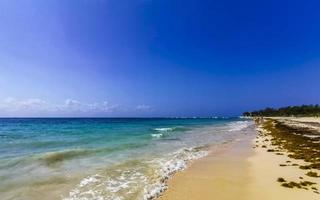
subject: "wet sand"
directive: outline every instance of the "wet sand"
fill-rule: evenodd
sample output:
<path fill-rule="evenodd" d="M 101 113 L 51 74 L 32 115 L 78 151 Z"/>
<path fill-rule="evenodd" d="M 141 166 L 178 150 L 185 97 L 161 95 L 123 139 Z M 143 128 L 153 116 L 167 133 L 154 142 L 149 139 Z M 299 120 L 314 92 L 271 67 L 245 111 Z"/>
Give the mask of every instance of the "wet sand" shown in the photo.
<path fill-rule="evenodd" d="M 206 157 L 193 163 L 188 169 L 175 175 L 168 183 L 168 189 L 160 199 L 163 200 L 194 200 L 199 199 L 203 200 L 222 199 L 228 200 L 241 199 L 246 199 L 248 185 L 251 179 L 249 171 L 250 167 L 249 162 L 247 158 L 253 155 L 253 151 L 251 147 L 251 142 L 253 137 L 252 135 L 224 146 L 219 149 L 213 149 L 211 153 Z"/>
<path fill-rule="evenodd" d="M 301 165 L 305 164 L 303 160 L 289 158 L 285 152 L 280 153 L 272 152 L 268 152 L 268 149 L 274 148 L 271 145 L 269 136 L 258 136 L 258 130 L 254 133 L 219 149 L 215 149 L 206 157 L 193 163 L 188 169 L 175 175 L 168 183 L 168 190 L 158 199 L 165 200 L 211 200 L 215 199 L 222 200 L 243 200 L 272 200 L 276 199 L 305 200 L 316 200 L 320 199 L 320 177 L 314 177 L 306 176 L 307 171 L 299 169 L 299 166 L 282 166 L 287 165 L 297 164 Z M 309 181 L 316 184 L 299 188 L 289 188 L 281 186 L 282 182 L 278 182 L 278 178 L 284 178 L 286 182 L 294 182 Z M 314 170 L 320 174 L 319 170 Z"/>

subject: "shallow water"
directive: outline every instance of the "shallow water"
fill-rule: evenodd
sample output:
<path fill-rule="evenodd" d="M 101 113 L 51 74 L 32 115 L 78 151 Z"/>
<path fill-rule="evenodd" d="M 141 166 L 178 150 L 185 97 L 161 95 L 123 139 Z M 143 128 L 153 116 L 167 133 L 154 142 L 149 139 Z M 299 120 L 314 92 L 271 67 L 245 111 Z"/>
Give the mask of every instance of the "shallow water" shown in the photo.
<path fill-rule="evenodd" d="M 0 193 L 1 199 L 43 199 L 45 194 L 46 199 L 108 199 L 112 200 L 131 199 L 148 199 L 156 196 L 166 189 L 166 180 L 177 171 L 185 169 L 190 161 L 203 157 L 207 154 L 206 146 L 224 143 L 241 136 L 252 122 L 236 118 L 227 119 L 223 118 L 213 119 L 151 119 L 120 118 L 57 119 L 0 119 Z"/>

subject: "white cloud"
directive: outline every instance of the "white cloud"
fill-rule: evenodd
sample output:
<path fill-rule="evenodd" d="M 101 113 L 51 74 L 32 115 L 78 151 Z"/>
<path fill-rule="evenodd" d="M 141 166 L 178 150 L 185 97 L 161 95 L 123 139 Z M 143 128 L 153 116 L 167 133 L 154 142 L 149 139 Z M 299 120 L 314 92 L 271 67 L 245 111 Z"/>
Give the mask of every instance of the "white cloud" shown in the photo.
<path fill-rule="evenodd" d="M 108 113 L 116 111 L 118 107 L 120 106 L 116 104 L 112 104 L 107 101 L 90 103 L 84 103 L 77 100 L 72 99 L 68 99 L 66 100 L 65 100 L 64 104 L 60 106 L 59 106 L 61 111 L 62 110 L 77 112 L 99 112 Z"/>
<path fill-rule="evenodd" d="M 69 111 L 75 112 L 79 111 L 80 112 L 86 112 L 88 109 L 86 104 L 80 102 L 80 101 L 72 99 L 66 99 L 62 105 L 57 105 L 57 108 L 61 111 L 66 111 L 71 112 Z"/>
<path fill-rule="evenodd" d="M 40 99 L 34 98 L 32 98 L 24 100 L 20 100 L 10 97 L 9 97 L 5 99 L 0 103 L 0 110 L 11 111 L 30 110 L 36 111 L 40 111 L 45 109 L 49 109 L 49 104 L 45 101 Z"/>
<path fill-rule="evenodd" d="M 86 103 L 73 99 L 67 99 L 61 103 L 53 103 L 39 98 L 19 99 L 10 97 L 0 101 L 0 116 L 43 116 L 66 116 L 71 115 L 78 116 L 89 116 L 97 114 L 97 115 L 125 113 L 129 113 L 132 111 L 138 111 L 145 112 L 151 110 L 151 106 L 143 104 L 132 107 L 128 106 L 127 107 L 116 104 L 111 103 L 107 101 Z"/>
<path fill-rule="evenodd" d="M 143 111 L 147 111 L 151 110 L 151 106 L 143 104 L 139 105 L 138 104 L 135 108 L 136 110 Z"/>
<path fill-rule="evenodd" d="M 71 99 L 66 99 L 65 101 L 65 105 L 69 107 L 72 107 L 77 106 L 82 104 L 79 102 L 79 101 Z"/>
<path fill-rule="evenodd" d="M 120 107 L 119 106 L 118 104 L 111 104 L 107 101 L 105 101 L 102 103 L 102 107 L 105 112 L 111 112 L 116 110 Z"/>

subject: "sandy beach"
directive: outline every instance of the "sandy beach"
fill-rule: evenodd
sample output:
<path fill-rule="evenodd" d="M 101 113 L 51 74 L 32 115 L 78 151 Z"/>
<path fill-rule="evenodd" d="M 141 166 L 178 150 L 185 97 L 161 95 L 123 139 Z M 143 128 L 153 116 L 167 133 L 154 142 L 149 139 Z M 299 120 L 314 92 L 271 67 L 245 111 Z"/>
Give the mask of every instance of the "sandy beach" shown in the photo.
<path fill-rule="evenodd" d="M 221 148 L 212 150 L 208 156 L 194 163 L 186 170 L 177 174 L 169 181 L 167 190 L 160 199 L 163 200 L 175 200 L 214 199 L 229 200 L 233 199 L 254 200 L 258 199 L 267 200 L 273 199 L 310 200 L 316 200 L 320 198 L 319 192 L 320 188 L 320 178 L 306 175 L 309 171 L 320 175 L 320 170 L 315 168 L 304 170 L 300 167 L 310 163 L 303 159 L 289 158 L 290 151 L 276 146 L 272 143 L 274 140 L 272 135 L 263 127 L 267 120 L 262 123 L 260 122 L 256 124 L 255 131 L 243 138 Z M 284 122 L 291 125 L 294 123 L 294 127 L 307 127 L 311 129 L 318 127 L 319 119 L 313 118 L 297 118 L 293 119 L 287 118 L 274 118 L 269 120 Z"/>
<path fill-rule="evenodd" d="M 194 163 L 186 170 L 175 175 L 169 182 L 169 188 L 160 199 L 163 200 L 191 200 L 198 199 L 207 200 L 215 198 L 218 199 L 233 199 L 246 196 L 247 192 L 245 189 L 250 182 L 251 177 L 248 172 L 250 166 L 247 158 L 253 155 L 253 152 L 250 147 L 251 145 L 252 135 L 245 138 L 219 148 L 220 149 L 213 149 L 211 153 L 206 157 Z"/>
<path fill-rule="evenodd" d="M 252 121 L 235 118 L 229 119 L 215 119 L 211 118 L 201 119 L 190 118 L 186 119 L 114 119 L 110 118 L 85 119 L 0 119 L 0 152 L 0 200 L 41 200 L 45 199 L 82 200 L 95 200 L 99 199 L 110 200 L 148 200 L 158 198 L 167 187 L 167 182 L 174 174 L 188 168 L 189 164 L 193 163 L 209 154 L 208 150 L 218 153 L 228 149 L 230 142 L 247 135 L 247 129 L 253 125 Z M 215 148 L 209 148 L 214 144 Z M 12 139 L 14 135 L 17 139 Z"/>

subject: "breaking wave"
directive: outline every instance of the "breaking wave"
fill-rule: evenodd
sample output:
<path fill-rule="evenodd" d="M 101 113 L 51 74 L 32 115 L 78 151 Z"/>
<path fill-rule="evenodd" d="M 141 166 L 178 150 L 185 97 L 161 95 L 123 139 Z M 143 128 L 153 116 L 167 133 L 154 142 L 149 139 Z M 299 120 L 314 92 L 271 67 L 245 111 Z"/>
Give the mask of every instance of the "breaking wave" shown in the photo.
<path fill-rule="evenodd" d="M 167 136 L 171 133 L 176 132 L 181 132 L 189 130 L 188 128 L 184 127 L 183 127 L 179 126 L 181 127 L 166 127 L 154 128 L 153 131 L 155 132 L 150 135 L 154 138 L 161 138 Z"/>
<path fill-rule="evenodd" d="M 176 126 L 178 127 L 166 127 L 154 128 L 153 130 L 157 132 L 169 132 L 180 131 L 184 131 L 189 130 L 188 128 L 180 126 Z"/>
<path fill-rule="evenodd" d="M 167 187 L 167 181 L 174 173 L 185 169 L 190 161 L 206 156 L 208 152 L 200 148 L 184 148 L 176 152 L 168 155 L 162 158 L 156 158 L 149 160 L 131 160 L 97 172 L 96 174 L 86 177 L 72 190 L 70 192 L 68 197 L 63 200 L 96 199 L 116 200 L 133 199 L 150 200 L 159 196 Z"/>
<path fill-rule="evenodd" d="M 38 159 L 43 162 L 48 166 L 56 164 L 62 162 L 62 161 L 71 159 L 83 157 L 95 154 L 100 154 L 98 153 L 106 154 L 118 151 L 122 151 L 127 149 L 131 149 L 138 148 L 144 146 L 143 144 L 126 144 L 113 148 L 108 148 L 88 149 L 77 149 L 62 151 L 54 152 L 50 152 L 43 155 Z"/>
<path fill-rule="evenodd" d="M 250 121 L 236 121 L 238 122 L 234 122 L 230 123 L 229 128 L 230 126 L 229 131 L 229 132 L 236 131 L 240 131 L 250 126 L 253 123 Z"/>

